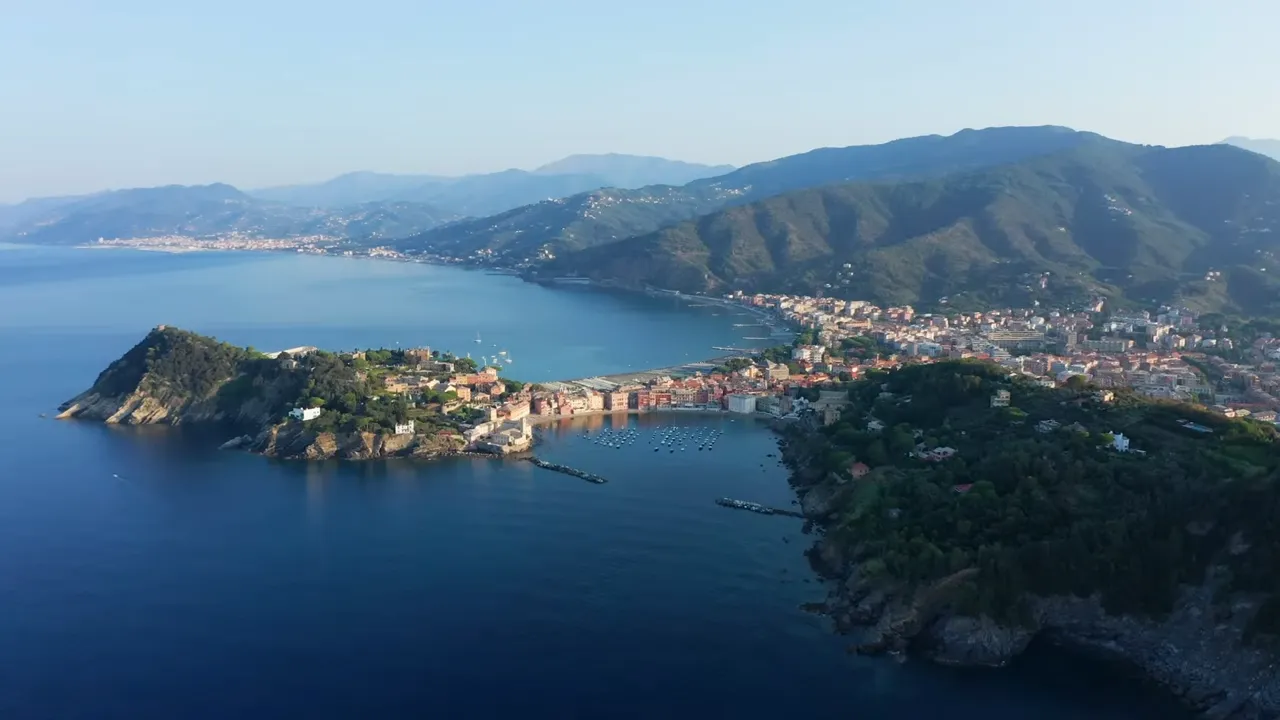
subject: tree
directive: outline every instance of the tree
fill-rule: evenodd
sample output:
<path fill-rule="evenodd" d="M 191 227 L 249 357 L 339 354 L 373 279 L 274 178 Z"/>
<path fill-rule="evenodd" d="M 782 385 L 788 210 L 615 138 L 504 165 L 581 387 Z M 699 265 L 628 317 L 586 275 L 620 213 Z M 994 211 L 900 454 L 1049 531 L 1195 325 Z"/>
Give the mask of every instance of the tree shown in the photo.
<path fill-rule="evenodd" d="M 889 456 L 882 439 L 875 439 L 867 446 L 865 460 L 868 465 L 873 466 L 881 466 L 889 463 Z"/>
<path fill-rule="evenodd" d="M 1083 375 L 1073 375 L 1063 384 L 1066 388 L 1076 392 L 1081 392 L 1085 390 L 1089 387 L 1089 380 L 1087 376 Z"/>
<path fill-rule="evenodd" d="M 324 398 L 314 396 L 307 399 L 307 407 L 312 408 L 318 408 L 324 406 L 325 402 Z"/>

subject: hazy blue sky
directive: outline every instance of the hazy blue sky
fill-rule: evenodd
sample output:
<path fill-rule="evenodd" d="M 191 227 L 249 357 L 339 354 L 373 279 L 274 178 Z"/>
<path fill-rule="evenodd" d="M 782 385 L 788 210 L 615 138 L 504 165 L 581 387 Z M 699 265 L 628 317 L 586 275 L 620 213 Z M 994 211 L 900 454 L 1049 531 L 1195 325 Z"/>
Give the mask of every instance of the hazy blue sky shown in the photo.
<path fill-rule="evenodd" d="M 1171 145 L 1219 141 L 1230 134 L 1280 137 L 1280 2 L 1268 0 L 649 0 L 628 3 L 579 0 L 225 0 L 203 3 L 157 0 L 6 0 L 0 14 L 0 201 L 113 187 L 225 181 L 244 187 L 317 180 L 354 169 L 450 174 L 530 167 L 576 152 L 628 152 L 705 162 L 742 164 L 824 146 L 857 144 L 992 125 L 1063 124 L 1128 140 Z"/>

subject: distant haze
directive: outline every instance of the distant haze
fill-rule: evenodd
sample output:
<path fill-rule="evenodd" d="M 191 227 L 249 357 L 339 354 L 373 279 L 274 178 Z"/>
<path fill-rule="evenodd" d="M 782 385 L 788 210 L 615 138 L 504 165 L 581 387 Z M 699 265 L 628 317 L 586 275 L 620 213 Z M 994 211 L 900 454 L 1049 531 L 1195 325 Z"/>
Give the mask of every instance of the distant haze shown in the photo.
<path fill-rule="evenodd" d="M 0 66 L 9 69 L 0 88 L 0 202 L 128 187 L 225 182 L 244 189 L 320 182 L 351 171 L 454 176 L 542 166 L 577 153 L 626 153 L 714 165 L 741 165 L 818 148 L 882 142 L 895 138 L 1001 125 L 1066 125 L 1133 142 L 1173 145 L 1213 143 L 1231 135 L 1280 138 L 1280 95 L 1270 90 L 1280 59 L 1280 2 L 1169 2 L 1162 0 L 961 3 L 723 0 L 605 4 L 566 0 L 431 3 L 389 0 L 358 3 L 228 0 L 211 4 L 126 0 L 107 2 L 8 2 L 0 28 Z"/>
<path fill-rule="evenodd" d="M 1222 141 L 1226 144 L 1229 144 L 1280 160 L 1280 140 L 1272 139 L 1259 139 L 1234 136 Z"/>

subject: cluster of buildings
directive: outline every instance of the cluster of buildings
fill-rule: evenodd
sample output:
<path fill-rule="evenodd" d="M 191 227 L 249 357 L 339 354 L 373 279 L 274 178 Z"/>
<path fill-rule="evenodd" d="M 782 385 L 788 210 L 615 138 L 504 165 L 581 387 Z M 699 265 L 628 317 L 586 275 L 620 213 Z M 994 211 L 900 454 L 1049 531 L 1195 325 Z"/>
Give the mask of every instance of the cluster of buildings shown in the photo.
<path fill-rule="evenodd" d="M 99 238 L 94 245 L 100 247 L 119 247 L 177 252 L 212 250 L 260 251 L 292 251 L 300 253 L 323 254 L 340 241 L 338 237 L 320 234 L 285 238 L 262 238 L 251 233 L 234 231 L 211 237 L 198 237 L 179 235 L 125 238 Z"/>
<path fill-rule="evenodd" d="M 813 331 L 821 346 L 796 348 L 794 355 L 805 375 L 816 373 L 853 379 L 868 368 L 944 359 L 977 358 L 991 360 L 1053 387 L 1078 376 L 1105 388 L 1130 388 L 1145 396 L 1205 404 L 1225 415 L 1247 415 L 1272 422 L 1280 408 L 1280 338 L 1262 337 L 1243 349 L 1223 328 L 1203 327 L 1197 314 L 1185 308 L 1164 307 L 1158 313 L 1141 312 L 1102 314 L 1106 302 L 1099 298 L 1081 310 L 1037 308 L 921 315 L 909 306 L 882 308 L 869 302 L 787 295 L 734 293 L 729 300 L 767 311 L 784 321 Z M 1255 361 L 1248 364 L 1231 363 L 1218 356 L 1224 351 L 1244 350 Z M 845 356 L 832 358 L 821 352 L 828 347 Z M 859 337 L 872 341 L 855 347 L 848 342 Z"/>
<path fill-rule="evenodd" d="M 527 450 L 533 442 L 532 425 L 548 419 L 621 412 L 714 411 L 788 418 L 814 411 L 827 423 L 836 421 L 848 395 L 830 384 L 855 379 L 869 370 L 946 359 L 974 358 L 991 360 L 1047 386 L 1066 384 L 1079 375 L 1109 396 L 1112 388 L 1129 388 L 1145 396 L 1202 403 L 1224 414 L 1274 422 L 1280 407 L 1280 339 L 1263 337 L 1249 349 L 1258 362 L 1246 365 L 1229 362 L 1210 351 L 1232 347 L 1232 340 L 1216 329 L 1202 329 L 1194 312 L 1168 307 L 1153 316 L 1148 313 L 1101 315 L 1101 299 L 1085 310 L 1009 309 L 922 315 L 909 306 L 882 308 L 868 302 L 801 296 L 734 293 L 721 301 L 751 307 L 770 321 L 808 329 L 807 342 L 757 356 L 609 378 L 594 378 L 509 388 L 492 366 L 464 374 L 422 349 L 417 365 L 384 376 L 384 390 L 440 403 L 444 413 L 462 411 L 469 419 L 462 432 L 468 449 L 505 454 Z M 1008 394 L 993 396 L 992 406 L 1008 405 Z"/>

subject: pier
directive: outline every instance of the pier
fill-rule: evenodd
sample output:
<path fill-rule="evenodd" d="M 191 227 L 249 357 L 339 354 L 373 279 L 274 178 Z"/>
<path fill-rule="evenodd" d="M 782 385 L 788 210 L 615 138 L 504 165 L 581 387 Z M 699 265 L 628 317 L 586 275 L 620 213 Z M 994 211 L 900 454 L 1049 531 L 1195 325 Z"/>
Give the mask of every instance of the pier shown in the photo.
<path fill-rule="evenodd" d="M 606 478 L 567 466 L 542 460 L 534 456 L 530 456 L 525 460 L 540 468 L 545 469 L 579 478 L 595 484 L 603 484 L 607 482 Z"/>
<path fill-rule="evenodd" d="M 775 508 L 756 503 L 728 498 L 719 498 L 714 502 L 718 505 L 734 509 L 738 509 L 765 515 L 777 515 L 791 517 L 804 518 L 803 513 L 794 510 Z"/>

